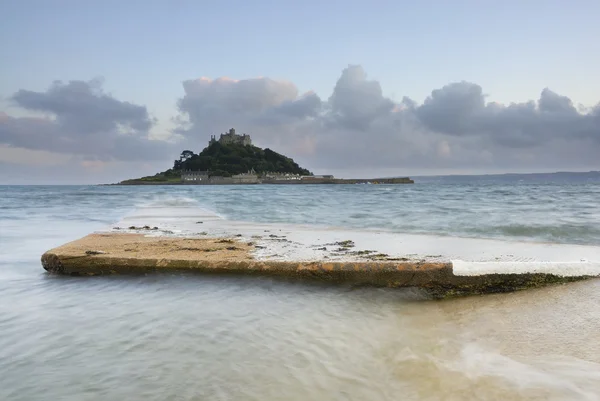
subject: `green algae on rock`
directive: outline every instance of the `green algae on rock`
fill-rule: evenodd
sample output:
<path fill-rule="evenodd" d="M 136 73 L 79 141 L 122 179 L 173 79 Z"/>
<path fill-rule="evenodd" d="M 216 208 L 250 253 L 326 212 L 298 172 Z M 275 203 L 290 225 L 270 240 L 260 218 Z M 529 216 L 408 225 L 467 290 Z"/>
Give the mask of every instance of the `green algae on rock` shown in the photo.
<path fill-rule="evenodd" d="M 538 287 L 551 284 L 564 283 L 585 279 L 591 276 L 572 276 L 564 277 L 553 274 L 538 273 L 488 274 L 464 276 L 454 275 L 452 262 L 447 261 L 400 258 L 371 259 L 357 258 L 340 261 L 282 261 L 257 259 L 253 255 L 254 249 L 260 248 L 253 243 L 231 238 L 194 238 L 152 237 L 136 234 L 111 233 L 107 234 L 92 234 L 44 253 L 41 259 L 43 267 L 51 273 L 74 275 L 92 275 L 142 273 L 166 271 L 179 271 L 221 274 L 247 274 L 317 280 L 363 286 L 390 287 L 417 287 L 426 291 L 435 298 L 444 298 L 467 295 L 506 292 Z"/>

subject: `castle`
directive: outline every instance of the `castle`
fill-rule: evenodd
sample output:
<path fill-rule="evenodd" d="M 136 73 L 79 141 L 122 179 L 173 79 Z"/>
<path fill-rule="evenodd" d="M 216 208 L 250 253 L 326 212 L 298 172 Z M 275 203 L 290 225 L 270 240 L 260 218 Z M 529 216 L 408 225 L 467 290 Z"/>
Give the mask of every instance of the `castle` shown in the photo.
<path fill-rule="evenodd" d="M 253 145 L 251 140 L 250 135 L 245 134 L 241 135 L 236 134 L 235 129 L 231 128 L 227 133 L 220 135 L 218 142 L 222 144 L 235 144 L 239 145 L 248 146 Z M 212 144 L 217 142 L 215 135 L 211 135 L 211 138 L 209 144 Z"/>

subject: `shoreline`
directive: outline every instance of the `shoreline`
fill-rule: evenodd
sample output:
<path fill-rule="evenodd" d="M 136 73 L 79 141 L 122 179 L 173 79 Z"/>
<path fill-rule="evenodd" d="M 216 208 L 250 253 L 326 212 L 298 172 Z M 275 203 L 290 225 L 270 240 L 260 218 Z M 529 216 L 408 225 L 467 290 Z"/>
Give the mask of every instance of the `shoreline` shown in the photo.
<path fill-rule="evenodd" d="M 148 205 L 125 217 L 114 227 L 88 235 L 80 239 L 47 251 L 42 257 L 42 265 L 48 272 L 72 275 L 98 275 L 180 271 L 217 274 L 244 274 L 276 276 L 297 279 L 308 279 L 364 286 L 389 287 L 418 287 L 428 292 L 435 298 L 512 291 L 552 284 L 570 282 L 600 276 L 600 247 L 584 245 L 565 245 L 545 243 L 530 243 L 424 235 L 270 223 L 260 223 L 226 220 L 208 211 L 190 205 L 165 207 L 156 205 Z"/>
<path fill-rule="evenodd" d="M 368 286 L 393 288 L 412 287 L 423 289 L 435 299 L 468 295 L 508 292 L 552 284 L 572 282 L 592 278 L 590 275 L 562 276 L 550 273 L 536 272 L 519 273 L 463 275 L 455 274 L 453 262 L 434 260 L 409 260 L 395 261 L 363 260 L 356 258 L 339 261 L 285 261 L 260 259 L 253 255 L 257 245 L 230 238 L 171 238 L 122 233 L 92 234 L 48 251 L 41 256 L 42 265 L 48 272 L 77 276 L 90 276 L 112 274 L 134 274 L 158 272 L 186 272 L 210 274 L 245 274 L 352 284 L 356 286 Z"/>
<path fill-rule="evenodd" d="M 235 180 L 199 181 L 161 181 L 127 180 L 113 184 L 103 184 L 106 185 L 194 185 L 199 185 L 203 186 L 208 185 L 357 185 L 361 184 L 384 185 L 391 185 L 414 184 L 414 181 L 408 177 L 399 177 L 395 178 L 352 179 L 346 179 L 314 178 L 302 180 L 260 180 L 256 182 L 236 182 Z"/>
<path fill-rule="evenodd" d="M 42 266 L 51 273 L 74 275 L 98 275 L 180 271 L 217 274 L 244 274 L 276 276 L 297 279 L 309 279 L 362 286 L 391 287 L 418 287 L 430 293 L 434 298 L 513 291 L 557 283 L 565 283 L 600 276 L 600 247 L 588 245 L 574 245 L 463 238 L 315 226 L 228 220 L 190 201 L 168 206 L 158 203 L 146 205 L 125 216 L 114 226 L 50 250 L 42 254 Z"/>

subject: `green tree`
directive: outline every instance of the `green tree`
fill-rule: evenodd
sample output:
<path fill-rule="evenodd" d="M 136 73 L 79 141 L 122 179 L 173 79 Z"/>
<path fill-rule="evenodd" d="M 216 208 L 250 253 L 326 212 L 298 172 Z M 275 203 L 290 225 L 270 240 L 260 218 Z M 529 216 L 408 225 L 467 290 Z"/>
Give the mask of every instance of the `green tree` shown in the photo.
<path fill-rule="evenodd" d="M 210 144 L 198 154 L 194 154 L 191 150 L 183 150 L 179 159 L 174 161 L 173 168 L 149 177 L 144 177 L 139 180 L 157 182 L 178 180 L 183 170 L 208 171 L 210 175 L 219 176 L 229 176 L 254 170 L 258 175 L 266 172 L 285 173 L 304 175 L 313 175 L 310 171 L 299 166 L 294 160 L 269 149 L 263 149 L 253 146 L 247 146 L 232 144 L 224 145 L 216 141 Z"/>

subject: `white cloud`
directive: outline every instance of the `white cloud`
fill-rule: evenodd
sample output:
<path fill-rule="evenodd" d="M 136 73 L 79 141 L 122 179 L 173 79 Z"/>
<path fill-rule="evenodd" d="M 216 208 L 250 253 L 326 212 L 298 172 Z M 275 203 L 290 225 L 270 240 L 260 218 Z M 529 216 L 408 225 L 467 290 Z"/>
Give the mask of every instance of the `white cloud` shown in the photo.
<path fill-rule="evenodd" d="M 300 95 L 298 89 L 290 82 L 278 82 L 265 78 L 246 80 L 210 80 L 184 81 L 185 96 L 180 100 L 180 118 L 190 123 L 178 131 L 188 138 L 200 138 L 226 130 L 230 126 L 251 134 L 258 143 L 300 157 L 313 168 L 350 169 L 358 165 L 368 168 L 427 169 L 460 168 L 482 169 L 545 168 L 578 168 L 598 164 L 597 156 L 600 152 L 600 107 L 583 111 L 577 109 L 568 97 L 543 89 L 538 100 L 507 105 L 486 102 L 483 90 L 478 84 L 456 81 L 432 92 L 422 105 L 406 97 L 399 104 L 384 96 L 380 83 L 369 78 L 361 66 L 349 66 L 342 73 L 327 101 L 323 101 L 314 94 Z"/>
<path fill-rule="evenodd" d="M 9 97 L 14 104 L 35 116 L 16 117 L 0 112 L 0 161 L 7 165 L 44 164 L 71 157 L 85 171 L 108 174 L 119 160 L 136 167 L 125 178 L 138 175 L 142 171 L 151 173 L 169 168 L 171 161 L 182 149 L 202 147 L 212 134 L 223 132 L 232 127 L 251 135 L 258 146 L 271 148 L 294 158 L 312 171 L 360 171 L 396 171 L 400 174 L 413 171 L 497 171 L 598 168 L 600 161 L 600 106 L 584 109 L 575 106 L 571 99 L 544 88 L 536 100 L 505 105 L 487 101 L 482 88 L 475 83 L 455 82 L 434 90 L 422 105 L 409 98 L 396 102 L 385 96 L 379 82 L 368 77 L 361 66 L 352 65 L 343 70 L 329 97 L 323 100 L 313 92 L 302 93 L 292 82 L 261 78 L 235 80 L 227 78 L 183 80 L 183 96 L 178 100 L 175 134 L 150 132 L 157 123 L 144 106 L 117 99 L 105 93 L 100 80 L 55 82 L 44 93 L 21 89 Z M 140 165 L 153 160 L 153 172 Z M 65 175 L 74 173 L 65 168 Z"/>

